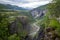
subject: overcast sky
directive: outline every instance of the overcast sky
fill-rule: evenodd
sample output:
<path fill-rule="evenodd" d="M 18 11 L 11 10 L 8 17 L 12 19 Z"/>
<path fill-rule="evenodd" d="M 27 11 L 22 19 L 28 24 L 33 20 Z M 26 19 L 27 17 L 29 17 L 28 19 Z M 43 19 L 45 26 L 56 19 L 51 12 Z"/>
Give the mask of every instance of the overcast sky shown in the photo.
<path fill-rule="evenodd" d="M 48 4 L 51 0 L 0 0 L 0 3 L 8 4 L 15 5 L 20 7 L 29 8 L 35 8 L 42 5 Z"/>

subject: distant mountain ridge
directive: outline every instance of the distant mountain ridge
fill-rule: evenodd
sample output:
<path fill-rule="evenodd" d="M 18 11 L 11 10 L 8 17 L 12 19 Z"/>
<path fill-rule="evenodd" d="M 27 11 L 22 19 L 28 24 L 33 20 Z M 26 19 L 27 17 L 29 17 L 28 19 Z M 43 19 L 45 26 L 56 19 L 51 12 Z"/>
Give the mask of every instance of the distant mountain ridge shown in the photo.
<path fill-rule="evenodd" d="M 6 4 L 1 4 L 0 2 L 0 9 L 7 9 L 18 10 L 27 10 L 27 9 L 20 7 L 14 5 Z"/>

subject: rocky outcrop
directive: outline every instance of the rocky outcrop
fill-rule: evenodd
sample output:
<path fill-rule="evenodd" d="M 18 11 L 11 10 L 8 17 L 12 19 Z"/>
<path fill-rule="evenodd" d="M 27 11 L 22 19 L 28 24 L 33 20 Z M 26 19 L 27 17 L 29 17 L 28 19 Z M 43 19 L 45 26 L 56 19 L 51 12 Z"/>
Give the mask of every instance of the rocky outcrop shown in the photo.
<path fill-rule="evenodd" d="M 25 16 L 19 16 L 21 17 L 17 17 L 15 21 L 11 23 L 9 29 L 10 29 L 10 33 L 13 34 L 17 32 L 18 31 L 26 30 L 29 34 L 30 28 L 30 26 L 28 22 L 28 18 Z"/>
<path fill-rule="evenodd" d="M 31 15 L 35 18 L 41 17 L 44 16 L 47 11 L 47 9 L 46 8 L 42 9 L 39 7 L 37 8 L 36 8 L 30 11 Z"/>
<path fill-rule="evenodd" d="M 47 29 L 46 27 L 45 33 L 44 40 L 60 40 L 60 36 L 58 35 L 56 30 L 54 30 L 56 29 L 52 27 L 48 27 Z"/>

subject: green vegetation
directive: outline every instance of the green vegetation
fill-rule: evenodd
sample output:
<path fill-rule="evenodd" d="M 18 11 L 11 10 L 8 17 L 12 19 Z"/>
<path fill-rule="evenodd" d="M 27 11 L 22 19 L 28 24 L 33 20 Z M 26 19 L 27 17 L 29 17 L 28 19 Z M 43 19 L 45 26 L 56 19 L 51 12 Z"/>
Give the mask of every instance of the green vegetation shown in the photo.
<path fill-rule="evenodd" d="M 20 33 L 18 29 L 18 34 L 13 34 L 12 36 L 9 32 L 9 28 L 8 30 L 10 24 L 14 21 L 15 21 L 17 17 L 22 16 L 28 16 L 28 18 L 30 18 L 29 21 L 31 22 L 33 18 L 32 18 L 30 13 L 27 12 L 29 11 L 16 10 L 12 10 L 8 9 L 10 10 L 6 9 L 1 9 L 0 12 L 0 40 L 23 40 L 23 39 L 27 34 L 27 32 L 25 30 L 21 32 Z M 18 22 L 17 26 L 18 24 L 18 28 L 22 29 L 19 27 L 23 27 L 22 26 L 21 22 Z M 26 20 L 27 22 L 28 20 L 28 19 Z M 22 39 L 22 37 L 23 37 L 23 38 Z"/>
<path fill-rule="evenodd" d="M 9 33 L 8 28 L 11 22 L 15 20 L 15 17 L 11 17 L 16 15 L 12 14 L 13 13 L 15 12 L 0 12 L 0 40 L 7 40 L 9 36 Z"/>
<path fill-rule="evenodd" d="M 12 34 L 9 38 L 8 36 L 8 40 L 20 40 L 20 38 L 15 34 L 13 36 Z"/>
<path fill-rule="evenodd" d="M 0 39 L 3 40 L 7 40 L 8 34 L 7 36 L 8 32 L 8 24 L 9 26 L 8 18 L 6 17 L 9 17 L 5 14 L 1 14 L 0 12 Z"/>
<path fill-rule="evenodd" d="M 41 26 L 39 25 L 44 25 L 46 27 L 44 28 L 51 27 L 55 28 L 57 34 L 60 35 L 60 19 L 57 20 L 57 18 L 60 18 L 60 0 L 53 0 L 52 3 L 48 4 L 47 8 L 48 10 L 48 11 L 44 17 L 38 21 L 37 22 L 38 25 Z"/>
<path fill-rule="evenodd" d="M 60 0 L 53 0 L 52 3 L 48 4 L 47 9 L 48 9 L 48 12 L 46 13 L 46 15 L 41 18 L 41 19 L 38 20 L 33 18 L 29 12 L 29 11 L 21 11 L 21 10 L 11 10 L 10 9 L 8 10 L 8 9 L 3 9 L 6 8 L 5 6 L 2 5 L 0 5 L 0 8 L 1 10 L 0 10 L 0 40 L 23 40 L 23 38 L 25 38 L 26 35 L 27 35 L 27 32 L 24 29 L 23 31 L 19 32 L 19 30 L 18 30 L 18 34 L 13 34 L 13 35 L 9 34 L 9 30 L 8 30 L 9 25 L 11 24 L 12 22 L 16 20 L 16 17 L 18 17 L 18 16 L 27 16 L 29 19 L 26 19 L 26 21 L 31 23 L 36 22 L 37 25 L 41 26 L 41 25 L 44 26 L 46 29 L 47 27 L 52 27 L 55 28 L 56 31 L 57 33 L 60 36 L 60 19 L 59 18 L 60 18 Z M 17 24 L 18 25 L 18 28 L 22 29 L 20 27 L 22 27 L 23 26 L 22 23 L 19 20 Z M 43 8 L 41 7 L 43 9 L 45 6 Z M 22 37 L 24 37 L 22 38 Z M 58 20 L 57 19 L 58 19 Z M 37 21 L 36 21 L 37 20 Z"/>
<path fill-rule="evenodd" d="M 42 10 L 45 10 L 46 9 L 48 4 L 38 7 Z"/>
<path fill-rule="evenodd" d="M 55 31 L 59 33 L 57 34 L 60 35 L 60 30 L 59 32 L 60 28 L 60 24 L 59 20 L 56 19 L 60 17 L 60 10 L 59 12 L 60 8 L 60 0 L 53 0 L 51 4 L 49 4 L 48 9 L 50 11 L 48 11 L 51 17 L 49 19 L 49 25 L 47 26 L 50 26 L 55 27 L 57 31 Z M 49 17 L 49 16 L 48 15 L 48 17 Z"/>
<path fill-rule="evenodd" d="M 53 0 L 52 3 L 50 3 L 48 7 L 49 11 L 52 16 L 59 17 L 60 15 L 60 10 L 59 12 L 60 8 L 60 0 Z"/>

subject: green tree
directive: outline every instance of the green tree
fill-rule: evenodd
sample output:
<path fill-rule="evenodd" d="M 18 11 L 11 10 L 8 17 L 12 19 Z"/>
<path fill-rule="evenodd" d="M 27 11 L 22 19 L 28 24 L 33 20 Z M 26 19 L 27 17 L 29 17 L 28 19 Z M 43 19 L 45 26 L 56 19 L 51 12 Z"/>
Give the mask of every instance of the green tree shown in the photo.
<path fill-rule="evenodd" d="M 8 19 L 8 15 L 0 13 L 0 40 L 7 40 L 8 36 L 8 26 L 9 24 Z"/>
<path fill-rule="evenodd" d="M 15 33 L 14 35 L 10 35 L 8 38 L 8 40 L 20 40 L 20 36 L 19 38 Z"/>
<path fill-rule="evenodd" d="M 56 31 L 58 33 L 58 35 L 60 35 L 60 31 L 59 30 L 60 30 L 60 24 L 59 21 L 56 19 L 60 17 L 60 0 L 54 0 L 48 5 L 48 11 L 49 13 L 46 13 L 50 15 L 48 16 L 50 20 L 49 20 L 49 23 L 48 26 L 51 26 L 56 28 Z M 49 16 L 50 16 L 50 17 Z"/>
<path fill-rule="evenodd" d="M 52 16 L 59 17 L 60 15 L 60 0 L 54 0 L 49 4 L 48 9 L 49 11 Z"/>

